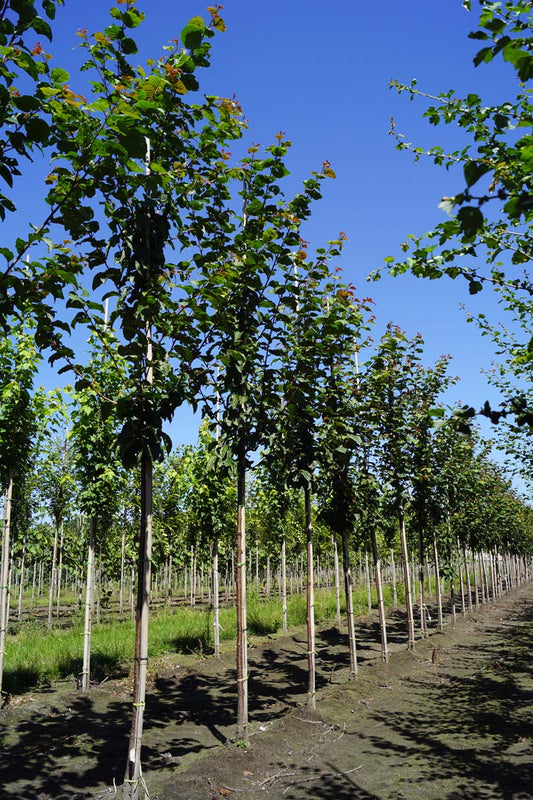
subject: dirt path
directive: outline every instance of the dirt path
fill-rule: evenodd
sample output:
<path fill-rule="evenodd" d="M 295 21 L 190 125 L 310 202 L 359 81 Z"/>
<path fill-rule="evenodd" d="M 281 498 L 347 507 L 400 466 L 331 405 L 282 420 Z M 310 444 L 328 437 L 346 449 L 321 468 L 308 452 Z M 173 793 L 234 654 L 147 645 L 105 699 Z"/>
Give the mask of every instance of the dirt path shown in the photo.
<path fill-rule="evenodd" d="M 380 664 L 376 620 L 359 620 L 360 677 L 356 682 L 348 682 L 346 636 L 331 628 L 321 629 L 317 640 L 319 681 L 318 714 L 308 714 L 304 707 L 306 683 L 304 632 L 259 641 L 250 649 L 251 743 L 246 750 L 232 744 L 236 700 L 234 654 L 228 651 L 218 663 L 212 658 L 197 661 L 179 655 L 165 660 L 152 682 L 146 713 L 146 744 L 142 751 L 145 774 L 152 800 L 258 800 L 295 800 L 329 798 L 349 800 L 526 800 L 533 797 L 532 705 L 533 585 L 515 591 L 495 605 L 477 610 L 473 621 L 458 619 L 456 629 L 432 635 L 430 642 L 418 641 L 415 654 L 406 652 L 402 620 L 391 620 L 392 657 L 389 665 Z M 131 702 L 129 681 L 103 683 L 87 697 L 80 697 L 68 683 L 13 699 L 3 717 L 0 744 L 0 799 L 51 800 L 112 797 L 111 781 L 120 784 L 125 761 Z"/>

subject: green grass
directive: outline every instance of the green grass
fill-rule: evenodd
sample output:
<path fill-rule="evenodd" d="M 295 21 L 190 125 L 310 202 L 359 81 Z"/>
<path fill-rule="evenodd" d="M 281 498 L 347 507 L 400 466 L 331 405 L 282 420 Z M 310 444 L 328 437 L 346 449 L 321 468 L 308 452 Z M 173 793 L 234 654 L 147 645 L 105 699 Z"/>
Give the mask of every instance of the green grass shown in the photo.
<path fill-rule="evenodd" d="M 33 622 L 20 624 L 17 634 L 8 636 L 6 644 L 4 683 L 6 692 L 17 693 L 56 680 L 76 676 L 81 672 L 83 647 L 83 625 L 79 617 L 70 628 L 49 630 Z M 170 610 L 162 609 L 150 617 L 149 655 L 151 659 L 171 653 L 205 653 L 211 650 L 213 643 L 213 614 L 211 609 L 182 607 Z M 100 680 L 107 676 L 116 677 L 128 674 L 132 659 L 134 640 L 134 623 L 130 619 L 93 625 L 92 640 L 91 671 L 93 678 Z M 260 598 L 252 590 L 248 597 L 248 630 L 251 635 L 261 636 L 278 633 L 281 629 L 282 606 L 280 597 Z M 321 589 L 315 592 L 315 619 L 317 623 L 335 618 L 336 608 L 334 590 Z M 293 595 L 288 598 L 288 626 L 302 626 L 306 624 L 306 595 Z M 236 639 L 236 612 L 234 608 L 223 606 L 220 610 L 221 641 Z M 366 588 L 358 586 L 354 591 L 354 611 L 356 615 L 367 614 Z M 386 595 L 387 605 L 392 603 L 392 591 L 387 588 Z M 342 602 L 341 613 L 345 610 Z"/>

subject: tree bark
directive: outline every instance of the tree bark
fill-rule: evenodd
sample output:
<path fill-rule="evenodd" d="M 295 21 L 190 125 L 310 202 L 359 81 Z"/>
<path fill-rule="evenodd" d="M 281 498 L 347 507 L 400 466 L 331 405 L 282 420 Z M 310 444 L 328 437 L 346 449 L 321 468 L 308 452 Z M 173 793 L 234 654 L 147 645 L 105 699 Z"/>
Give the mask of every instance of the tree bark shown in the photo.
<path fill-rule="evenodd" d="M 365 550 L 365 580 L 366 584 L 367 600 L 368 613 L 370 616 L 372 609 L 371 586 L 369 563 L 368 552 L 369 551 Z"/>
<path fill-rule="evenodd" d="M 61 588 L 62 576 L 63 557 L 64 539 L 64 523 L 62 519 L 61 524 L 61 533 L 59 547 L 59 561 L 57 575 L 57 587 L 56 610 L 56 618 L 59 619 L 60 607 Z"/>
<path fill-rule="evenodd" d="M 246 595 L 246 531 L 245 508 L 246 478 L 245 446 L 241 443 L 239 447 L 237 470 L 237 562 L 236 567 L 237 633 L 236 653 L 237 661 L 237 726 L 236 737 L 237 741 L 248 742 L 248 675 L 247 652 L 247 618 Z"/>
<path fill-rule="evenodd" d="M 418 534 L 418 569 L 419 591 L 420 613 L 420 624 L 423 637 L 428 639 L 426 604 L 425 592 L 424 569 L 424 552 L 423 531 L 420 527 Z"/>
<path fill-rule="evenodd" d="M 125 565 L 125 528 L 122 532 L 121 543 L 121 558 L 120 577 L 119 600 L 119 613 L 122 617 L 123 612 L 124 598 Z"/>
<path fill-rule="evenodd" d="M 397 586 L 397 581 L 395 560 L 393 547 L 390 551 L 391 555 L 392 582 L 393 592 L 393 610 L 397 610 L 398 605 Z"/>
<path fill-rule="evenodd" d="M 24 590 L 25 570 L 26 541 L 24 537 L 20 569 L 20 576 L 19 591 L 18 602 L 17 617 L 17 621 L 20 622 L 22 617 L 22 607 Z"/>
<path fill-rule="evenodd" d="M 406 602 L 408 641 L 408 649 L 412 651 L 415 647 L 415 639 L 414 622 L 409 565 L 409 558 L 405 527 L 405 519 L 403 506 L 400 502 L 398 505 L 398 516 L 400 539 L 402 557 L 404 568 L 405 604 Z"/>
<path fill-rule="evenodd" d="M 1 555 L 0 588 L 0 709 L 2 705 L 3 667 L 4 663 L 5 643 L 8 624 L 9 574 L 10 546 L 11 518 L 11 511 L 13 488 L 13 475 L 9 469 L 6 490 L 4 496 L 3 523 Z"/>
<path fill-rule="evenodd" d="M 314 595 L 313 550 L 311 507 L 311 493 L 309 487 L 306 487 L 304 493 L 305 519 L 307 554 L 307 612 L 308 676 L 307 706 L 312 709 L 316 709 L 316 679 L 315 664 L 316 660 L 315 645 Z"/>
<path fill-rule="evenodd" d="M 47 624 L 49 628 L 51 628 L 52 622 L 52 611 L 56 580 L 56 568 L 59 532 L 59 524 L 54 525 L 54 538 L 51 570 L 50 577 L 48 612 Z"/>
<path fill-rule="evenodd" d="M 214 654 L 216 658 L 220 658 L 220 634 L 219 611 L 219 605 L 220 601 L 219 594 L 219 562 L 218 539 L 215 539 L 213 547 L 213 615 L 214 637 Z"/>
<path fill-rule="evenodd" d="M 136 625 L 134 669 L 133 704 L 132 721 L 124 789 L 124 800 L 137 800 L 142 779 L 141 750 L 145 704 L 148 649 L 149 600 L 151 576 L 152 528 L 152 464 L 147 455 L 143 454 L 141 464 L 141 524 L 138 555 L 138 576 L 136 614 Z"/>
<path fill-rule="evenodd" d="M 432 529 L 433 549 L 433 554 L 435 569 L 435 583 L 436 589 L 437 611 L 437 627 L 439 631 L 443 631 L 443 619 L 442 598 L 439 563 L 437 541 L 436 530 L 434 524 Z"/>
<path fill-rule="evenodd" d="M 281 545 L 281 584 L 282 606 L 282 631 L 283 635 L 287 635 L 287 578 L 286 555 L 286 540 L 285 535 L 283 533 Z"/>
<path fill-rule="evenodd" d="M 350 679 L 355 679 L 358 673 L 357 652 L 354 618 L 353 603 L 353 585 L 349 547 L 348 532 L 343 530 L 342 539 L 343 563 L 345 593 L 346 611 L 349 643 L 350 665 Z"/>
<path fill-rule="evenodd" d="M 336 620 L 337 628 L 340 628 L 341 624 L 340 601 L 340 591 L 339 568 L 338 550 L 336 537 L 334 534 L 332 537 L 334 560 L 334 582 L 335 588 L 336 610 Z"/>
<path fill-rule="evenodd" d="M 94 579 L 94 548 L 96 523 L 93 517 L 90 524 L 87 566 L 86 584 L 85 618 L 83 663 L 80 688 L 82 692 L 88 692 L 90 687 L 90 666 L 91 644 Z"/>
<path fill-rule="evenodd" d="M 381 638 L 381 660 L 388 663 L 389 655 L 387 637 L 387 632 L 384 601 L 383 596 L 381 570 L 381 561 L 379 555 L 376 531 L 372 527 L 371 538 L 377 595 Z"/>

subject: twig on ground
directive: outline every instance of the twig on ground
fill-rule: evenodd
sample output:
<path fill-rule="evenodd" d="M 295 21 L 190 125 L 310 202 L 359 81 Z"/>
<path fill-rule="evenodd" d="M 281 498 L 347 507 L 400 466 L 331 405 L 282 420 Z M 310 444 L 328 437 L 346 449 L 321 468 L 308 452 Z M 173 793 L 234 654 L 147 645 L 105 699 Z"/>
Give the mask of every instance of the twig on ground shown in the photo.
<path fill-rule="evenodd" d="M 356 771 L 361 769 L 363 765 L 359 765 L 359 766 L 346 771 L 343 771 L 335 773 L 321 773 L 317 775 L 310 777 L 301 779 L 293 782 L 287 785 L 283 790 L 282 794 L 284 794 L 293 786 L 297 784 L 315 781 L 320 779 L 324 777 L 333 778 L 341 776 L 345 776 L 350 774 Z"/>

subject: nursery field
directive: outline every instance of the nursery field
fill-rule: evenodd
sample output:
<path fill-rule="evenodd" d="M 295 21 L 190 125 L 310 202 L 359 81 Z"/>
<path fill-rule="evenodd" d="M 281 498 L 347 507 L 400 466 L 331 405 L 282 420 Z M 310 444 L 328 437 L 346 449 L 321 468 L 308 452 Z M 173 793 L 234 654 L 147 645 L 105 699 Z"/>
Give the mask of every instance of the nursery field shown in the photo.
<path fill-rule="evenodd" d="M 357 616 L 359 678 L 350 682 L 347 634 L 324 615 L 317 629 L 317 712 L 306 710 L 306 629 L 293 624 L 288 635 L 257 633 L 249 641 L 250 746 L 235 746 L 235 643 L 226 639 L 220 660 L 197 652 L 155 655 L 151 661 L 143 749 L 144 777 L 152 800 L 274 799 L 333 798 L 356 800 L 516 800 L 532 798 L 532 705 L 533 585 L 528 582 L 492 604 L 475 608 L 472 618 L 458 616 L 454 628 L 448 615 L 444 633 L 431 632 L 429 640 L 417 639 L 415 652 L 406 651 L 405 622 L 400 611 L 389 616 L 390 663 L 380 662 L 379 625 L 373 615 Z M 2 715 L 0 775 L 1 796 L 7 800 L 53 800 L 112 797 L 123 777 L 131 713 L 131 679 L 115 668 L 117 676 L 94 686 L 88 696 L 78 694 L 73 678 L 49 681 L 40 687 L 13 694 Z"/>

